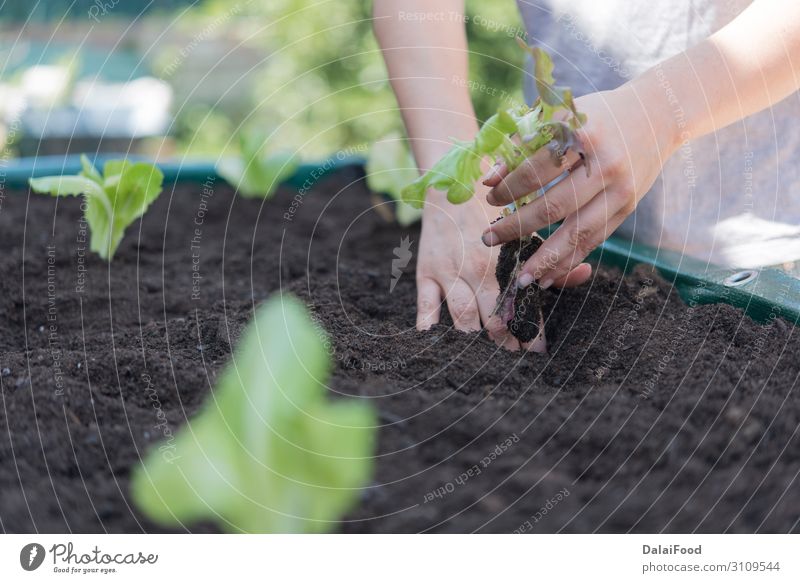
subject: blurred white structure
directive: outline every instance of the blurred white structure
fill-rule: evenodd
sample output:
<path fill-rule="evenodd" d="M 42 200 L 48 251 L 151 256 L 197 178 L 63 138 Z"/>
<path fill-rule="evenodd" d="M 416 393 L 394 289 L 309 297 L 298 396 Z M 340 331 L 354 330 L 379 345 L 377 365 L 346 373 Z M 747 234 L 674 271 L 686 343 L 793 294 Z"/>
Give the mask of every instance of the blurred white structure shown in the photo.
<path fill-rule="evenodd" d="M 172 90 L 167 83 L 151 77 L 142 77 L 126 83 L 110 84 L 83 81 L 77 84 L 72 97 L 72 105 L 80 114 L 80 119 L 86 132 L 96 135 L 137 138 L 161 135 L 167 130 L 170 120 L 169 112 L 172 100 Z"/>
<path fill-rule="evenodd" d="M 168 130 L 171 118 L 169 113 L 173 95 L 171 87 L 165 82 L 151 77 L 141 77 L 125 83 L 109 83 L 94 79 L 75 82 L 73 72 L 65 66 L 43 65 L 26 69 L 17 82 L 0 83 L 0 118 L 6 127 L 16 126 L 28 147 L 20 148 L 40 153 L 49 152 L 48 142 L 63 151 L 64 145 L 74 143 L 82 149 L 91 149 L 92 144 L 107 143 L 119 148 L 121 139 L 128 143 L 143 138 L 164 135 Z"/>

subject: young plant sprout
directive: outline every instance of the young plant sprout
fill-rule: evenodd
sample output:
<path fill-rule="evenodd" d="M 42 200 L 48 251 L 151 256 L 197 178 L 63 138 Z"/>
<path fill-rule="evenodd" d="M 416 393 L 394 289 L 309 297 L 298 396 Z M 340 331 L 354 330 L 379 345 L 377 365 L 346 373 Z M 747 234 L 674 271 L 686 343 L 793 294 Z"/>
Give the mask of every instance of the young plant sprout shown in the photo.
<path fill-rule="evenodd" d="M 172 527 L 207 519 L 232 532 L 273 533 L 323 532 L 331 530 L 359 496 L 359 490 L 371 476 L 376 420 L 370 405 L 351 399 L 328 399 L 325 384 L 331 363 L 320 330 L 310 321 L 303 304 L 287 295 L 274 298 L 258 309 L 236 349 L 232 362 L 223 370 L 213 394 L 208 397 L 199 414 L 177 433 L 167 458 L 155 447 L 132 475 L 132 496 L 137 506 L 153 521 Z"/>
<path fill-rule="evenodd" d="M 588 174 L 590 168 L 576 131 L 586 120 L 586 116 L 577 111 L 570 88 L 555 86 L 552 60 L 544 50 L 527 46 L 521 39 L 517 39 L 521 46 L 533 56 L 535 81 L 539 96 L 533 105 L 500 110 L 483 124 L 473 141 L 467 142 L 454 140 L 454 146 L 426 173 L 403 189 L 402 194 L 404 200 L 418 208 L 423 205 L 426 191 L 431 188 L 446 192 L 449 201 L 456 204 L 464 203 L 474 195 L 476 183 L 481 176 L 481 162 L 487 156 L 506 165 L 511 172 L 540 149 L 548 147 L 555 165 L 560 166 L 568 149 L 578 152 Z M 500 250 L 496 272 L 500 293 L 495 311 L 515 337 L 524 342 L 533 342 L 535 347 L 546 347 L 540 290 L 534 283 L 521 291 L 516 285 L 520 269 L 541 245 L 542 241 L 535 233 L 516 241 L 505 243 Z M 504 214 L 514 212 L 529 201 L 536 193 L 516 200 L 511 209 L 505 209 Z"/>
<path fill-rule="evenodd" d="M 404 201 L 402 195 L 403 188 L 418 176 L 414 160 L 399 134 L 391 134 L 384 139 L 373 144 L 370 150 L 366 165 L 366 178 L 368 187 L 372 192 L 385 194 L 392 198 L 395 203 L 395 219 L 401 226 L 408 226 L 420 220 L 422 216 L 422 210 L 414 207 Z"/>
<path fill-rule="evenodd" d="M 299 165 L 294 155 L 287 152 L 279 152 L 269 155 L 264 155 L 263 151 L 268 139 L 264 132 L 252 131 L 239 133 L 240 157 L 221 159 L 215 168 L 221 177 L 232 186 L 237 189 L 237 193 L 246 198 L 259 198 L 268 199 L 273 195 L 280 183 L 295 173 Z"/>
<path fill-rule="evenodd" d="M 82 171 L 76 176 L 52 176 L 28 179 L 33 192 L 61 196 L 85 195 L 86 201 L 84 216 L 90 231 L 90 250 L 108 261 L 112 259 L 124 235 L 125 229 L 144 214 L 151 203 L 158 197 L 162 190 L 163 174 L 156 166 L 142 162 L 133 163 L 127 160 L 111 160 L 105 163 L 102 176 L 86 156 L 81 155 Z"/>

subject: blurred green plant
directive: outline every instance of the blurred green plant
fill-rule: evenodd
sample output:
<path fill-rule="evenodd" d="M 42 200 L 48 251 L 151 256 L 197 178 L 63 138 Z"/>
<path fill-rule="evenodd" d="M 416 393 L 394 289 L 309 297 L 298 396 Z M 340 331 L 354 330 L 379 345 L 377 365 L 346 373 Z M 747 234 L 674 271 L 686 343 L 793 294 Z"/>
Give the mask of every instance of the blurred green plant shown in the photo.
<path fill-rule="evenodd" d="M 266 132 L 256 129 L 249 131 L 241 131 L 239 137 L 241 156 L 221 158 L 215 166 L 219 175 L 231 185 L 235 187 L 238 194 L 247 198 L 270 198 L 280 184 L 295 173 L 299 165 L 297 158 L 294 154 L 284 151 L 278 151 L 269 154 L 265 153 L 270 141 Z"/>
<path fill-rule="evenodd" d="M 414 160 L 403 138 L 396 132 L 373 144 L 370 150 L 366 165 L 366 178 L 368 187 L 372 192 L 386 194 L 394 200 L 394 217 L 401 226 L 409 226 L 422 218 L 422 210 L 414 207 L 403 200 L 402 190 L 419 176 Z"/>
<path fill-rule="evenodd" d="M 302 153 L 305 158 L 324 157 L 335 151 L 374 142 L 390 133 L 404 131 L 378 45 L 372 31 L 372 1 L 338 2 L 331 0 L 242 0 L 232 4 L 230 0 L 207 0 L 182 21 L 196 31 L 212 30 L 219 37 L 235 38 L 262 54 L 260 64 L 242 71 L 242 81 L 235 84 L 250 93 L 248 99 L 205 103 L 188 102 L 179 110 L 175 134 L 180 152 L 196 154 L 220 153 L 226 146 L 226 139 L 242 126 L 277 128 L 273 138 L 288 150 Z M 524 58 L 508 38 L 523 33 L 514 0 L 501 0 L 491 3 L 467 0 L 466 23 L 470 47 L 470 75 L 485 87 L 497 88 L 495 94 L 474 89 L 472 94 L 478 118 L 483 121 L 497 111 L 497 93 L 503 92 L 510 100 L 522 101 L 522 67 Z M 173 50 L 171 73 L 179 77 L 184 61 L 175 59 Z M 186 60 L 198 57 L 193 53 Z"/>
<path fill-rule="evenodd" d="M 84 196 L 86 200 L 84 215 L 90 231 L 90 250 L 110 262 L 115 254 L 127 228 L 137 219 L 143 216 L 149 207 L 162 192 L 164 175 L 156 166 L 142 162 L 132 162 L 126 159 L 110 160 L 105 163 L 102 175 L 83 154 L 81 158 L 82 170 L 78 175 L 49 176 L 28 179 L 33 192 L 55 196 Z"/>
<path fill-rule="evenodd" d="M 155 447 L 132 473 L 131 490 L 134 503 L 152 520 L 166 526 L 177 527 L 201 520 L 216 521 L 222 529 L 232 532 L 269 533 L 327 532 L 335 528 L 340 517 L 352 507 L 371 475 L 376 418 L 370 405 L 353 399 L 330 399 L 324 384 L 330 370 L 330 359 L 324 343 L 324 333 L 313 324 L 301 302 L 289 296 L 276 296 L 260 307 L 244 332 L 231 361 L 222 373 L 213 394 L 209 396 L 199 414 L 177 433 L 167 458 Z"/>

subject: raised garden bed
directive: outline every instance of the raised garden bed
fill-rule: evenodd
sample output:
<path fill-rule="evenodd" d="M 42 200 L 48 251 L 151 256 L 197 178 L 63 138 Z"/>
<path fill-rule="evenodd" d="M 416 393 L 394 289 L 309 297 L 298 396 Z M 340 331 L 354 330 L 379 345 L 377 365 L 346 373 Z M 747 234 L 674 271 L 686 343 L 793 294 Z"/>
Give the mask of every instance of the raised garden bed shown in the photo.
<path fill-rule="evenodd" d="M 488 531 L 795 532 L 800 520 L 800 410 L 795 389 L 800 368 L 796 329 L 777 317 L 759 325 L 728 304 L 685 306 L 670 285 L 642 266 L 623 279 L 619 272 L 602 269 L 591 284 L 575 290 L 545 292 L 549 356 L 503 352 L 483 335 L 452 331 L 449 319 L 425 334 L 414 331 L 415 284 L 413 258 L 391 292 L 393 250 L 409 235 L 415 255 L 419 231 L 388 224 L 379 216 L 357 170 L 348 168 L 316 183 L 305 197 L 286 187 L 269 203 L 237 198 L 221 183 L 169 185 L 141 222 L 131 226 L 111 265 L 83 252 L 80 200 L 28 197 L 26 192 L 7 192 L 0 213 L 0 312 L 0 360 L 3 412 L 0 418 L 0 527 L 7 532 L 131 532 L 159 530 L 134 511 L 128 497 L 128 473 L 146 449 L 179 428 L 201 403 L 258 302 L 283 289 L 302 297 L 331 336 L 334 369 L 329 388 L 336 393 L 369 397 L 380 413 L 379 448 L 373 483 L 339 529 L 345 532 Z M 188 531 L 210 530 L 209 525 L 186 525 Z"/>

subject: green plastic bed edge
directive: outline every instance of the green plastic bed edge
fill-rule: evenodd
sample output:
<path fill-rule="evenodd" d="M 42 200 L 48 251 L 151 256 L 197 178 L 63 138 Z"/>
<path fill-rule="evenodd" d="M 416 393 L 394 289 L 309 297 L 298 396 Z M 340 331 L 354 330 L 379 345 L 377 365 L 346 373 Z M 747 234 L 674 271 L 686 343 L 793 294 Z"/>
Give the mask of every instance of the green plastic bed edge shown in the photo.
<path fill-rule="evenodd" d="M 665 279 L 675 285 L 683 300 L 688 303 L 705 304 L 723 302 L 743 309 L 750 317 L 759 322 L 766 323 L 780 317 L 795 325 L 800 319 L 800 280 L 782 271 L 775 269 L 730 269 L 707 263 L 676 253 L 612 237 L 593 253 L 593 258 L 606 264 L 616 266 L 627 271 L 642 263 L 653 265 Z"/>
<path fill-rule="evenodd" d="M 27 188 L 28 179 L 34 177 L 79 173 L 81 169 L 79 154 L 67 156 L 42 156 L 35 158 L 21 158 L 4 161 L 0 159 L 0 181 L 5 173 L 5 183 L 8 187 Z M 332 172 L 346 167 L 363 166 L 365 160 L 360 157 L 340 157 L 336 156 L 318 162 L 301 164 L 293 176 L 285 182 L 296 189 L 308 188 L 312 184 Z M 210 178 L 222 180 L 216 171 L 214 163 L 204 159 L 188 159 L 156 163 L 164 174 L 165 182 L 185 181 L 202 183 Z M 96 166 L 102 166 L 105 160 L 125 158 L 132 160 L 152 161 L 140 156 L 127 156 L 123 154 L 104 154 L 93 156 L 87 154 Z"/>
<path fill-rule="evenodd" d="M 651 247 L 612 236 L 589 257 L 604 264 L 617 267 L 627 272 L 642 263 L 654 266 L 663 278 L 675 285 L 684 301 L 691 304 L 727 303 L 743 309 L 750 317 L 759 322 L 768 322 L 776 318 L 782 318 L 794 324 L 800 321 L 800 281 L 781 271 L 773 269 L 749 270 L 732 270 L 709 264 L 672 252 Z M 81 171 L 79 156 L 46 156 L 35 158 L 24 158 L 7 161 L 0 160 L 0 184 L 8 188 L 27 188 L 27 181 L 31 177 L 59 174 L 73 174 Z M 359 157 L 333 157 L 319 162 L 302 164 L 286 183 L 296 189 L 305 191 L 329 173 L 348 167 L 363 167 L 364 159 Z M 202 183 L 210 179 L 220 179 L 212 163 L 207 160 L 184 160 L 158 164 L 168 182 L 186 181 Z M 96 156 L 95 163 L 99 165 L 106 159 L 125 157 L 124 153 Z"/>

